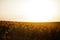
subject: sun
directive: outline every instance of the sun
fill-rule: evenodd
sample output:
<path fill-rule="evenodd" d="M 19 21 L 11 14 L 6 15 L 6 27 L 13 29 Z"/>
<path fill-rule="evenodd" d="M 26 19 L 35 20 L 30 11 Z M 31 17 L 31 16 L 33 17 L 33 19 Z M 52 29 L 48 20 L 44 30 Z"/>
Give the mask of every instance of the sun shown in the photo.
<path fill-rule="evenodd" d="M 42 1 L 29 1 L 29 3 L 25 5 L 24 6 L 24 11 L 25 15 L 24 13 L 26 19 L 25 20 L 29 22 L 42 22 L 53 21 L 54 19 L 55 16 L 56 18 L 57 6 L 55 3 L 56 2 L 51 2 L 44 0 L 46 1 L 40 0 Z"/>

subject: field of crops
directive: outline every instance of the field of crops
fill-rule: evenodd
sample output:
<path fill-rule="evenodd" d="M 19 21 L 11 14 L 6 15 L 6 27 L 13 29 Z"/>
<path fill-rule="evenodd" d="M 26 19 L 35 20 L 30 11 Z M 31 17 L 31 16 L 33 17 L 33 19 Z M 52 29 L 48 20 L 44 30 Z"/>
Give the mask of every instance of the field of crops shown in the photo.
<path fill-rule="evenodd" d="M 5 21 L 0 21 L 0 40 L 60 40 L 60 22 L 19 22 Z"/>

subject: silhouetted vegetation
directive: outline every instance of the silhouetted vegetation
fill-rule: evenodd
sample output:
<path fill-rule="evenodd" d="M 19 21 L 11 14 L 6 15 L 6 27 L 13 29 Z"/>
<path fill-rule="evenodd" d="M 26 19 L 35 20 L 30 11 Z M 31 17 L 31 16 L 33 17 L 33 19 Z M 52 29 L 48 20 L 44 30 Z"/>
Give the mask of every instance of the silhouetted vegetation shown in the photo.
<path fill-rule="evenodd" d="M 48 25 L 45 25 L 42 23 L 43 25 L 41 25 L 41 23 L 16 23 L 16 22 L 0 22 L 0 40 L 60 40 L 60 25 L 59 25 L 60 23 L 55 23 L 56 25 L 54 25 L 54 22 L 53 25 L 50 25 L 48 24 Z M 50 24 L 52 24 L 50 23 Z"/>

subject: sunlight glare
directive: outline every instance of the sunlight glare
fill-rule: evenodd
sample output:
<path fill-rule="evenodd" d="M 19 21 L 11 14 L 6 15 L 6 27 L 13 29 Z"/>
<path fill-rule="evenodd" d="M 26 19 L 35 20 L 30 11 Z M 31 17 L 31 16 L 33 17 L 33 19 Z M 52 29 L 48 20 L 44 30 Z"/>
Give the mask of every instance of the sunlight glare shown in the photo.
<path fill-rule="evenodd" d="M 59 12 L 57 11 L 59 11 L 58 8 L 59 10 L 58 5 L 58 1 L 56 0 L 7 0 L 9 1 L 5 0 L 6 1 L 2 0 L 0 2 L 1 2 L 0 6 L 1 4 L 0 9 L 1 13 L 0 11 L 1 15 L 0 13 L 0 20 L 14 21 L 18 21 L 27 22 L 45 22 L 50 21 L 48 22 L 52 21 L 56 21 L 58 17 L 59 16 L 57 16 Z"/>

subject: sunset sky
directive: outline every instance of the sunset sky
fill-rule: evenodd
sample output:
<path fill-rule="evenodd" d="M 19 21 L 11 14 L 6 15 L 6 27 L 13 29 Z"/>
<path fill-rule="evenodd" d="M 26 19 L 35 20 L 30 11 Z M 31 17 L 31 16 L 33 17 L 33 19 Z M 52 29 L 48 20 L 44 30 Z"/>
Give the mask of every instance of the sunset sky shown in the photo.
<path fill-rule="evenodd" d="M 3 21 L 1 20 L 6 21 L 14 21 L 27 22 L 58 22 L 56 21 L 60 22 L 60 0 L 0 0 L 0 21 Z"/>

